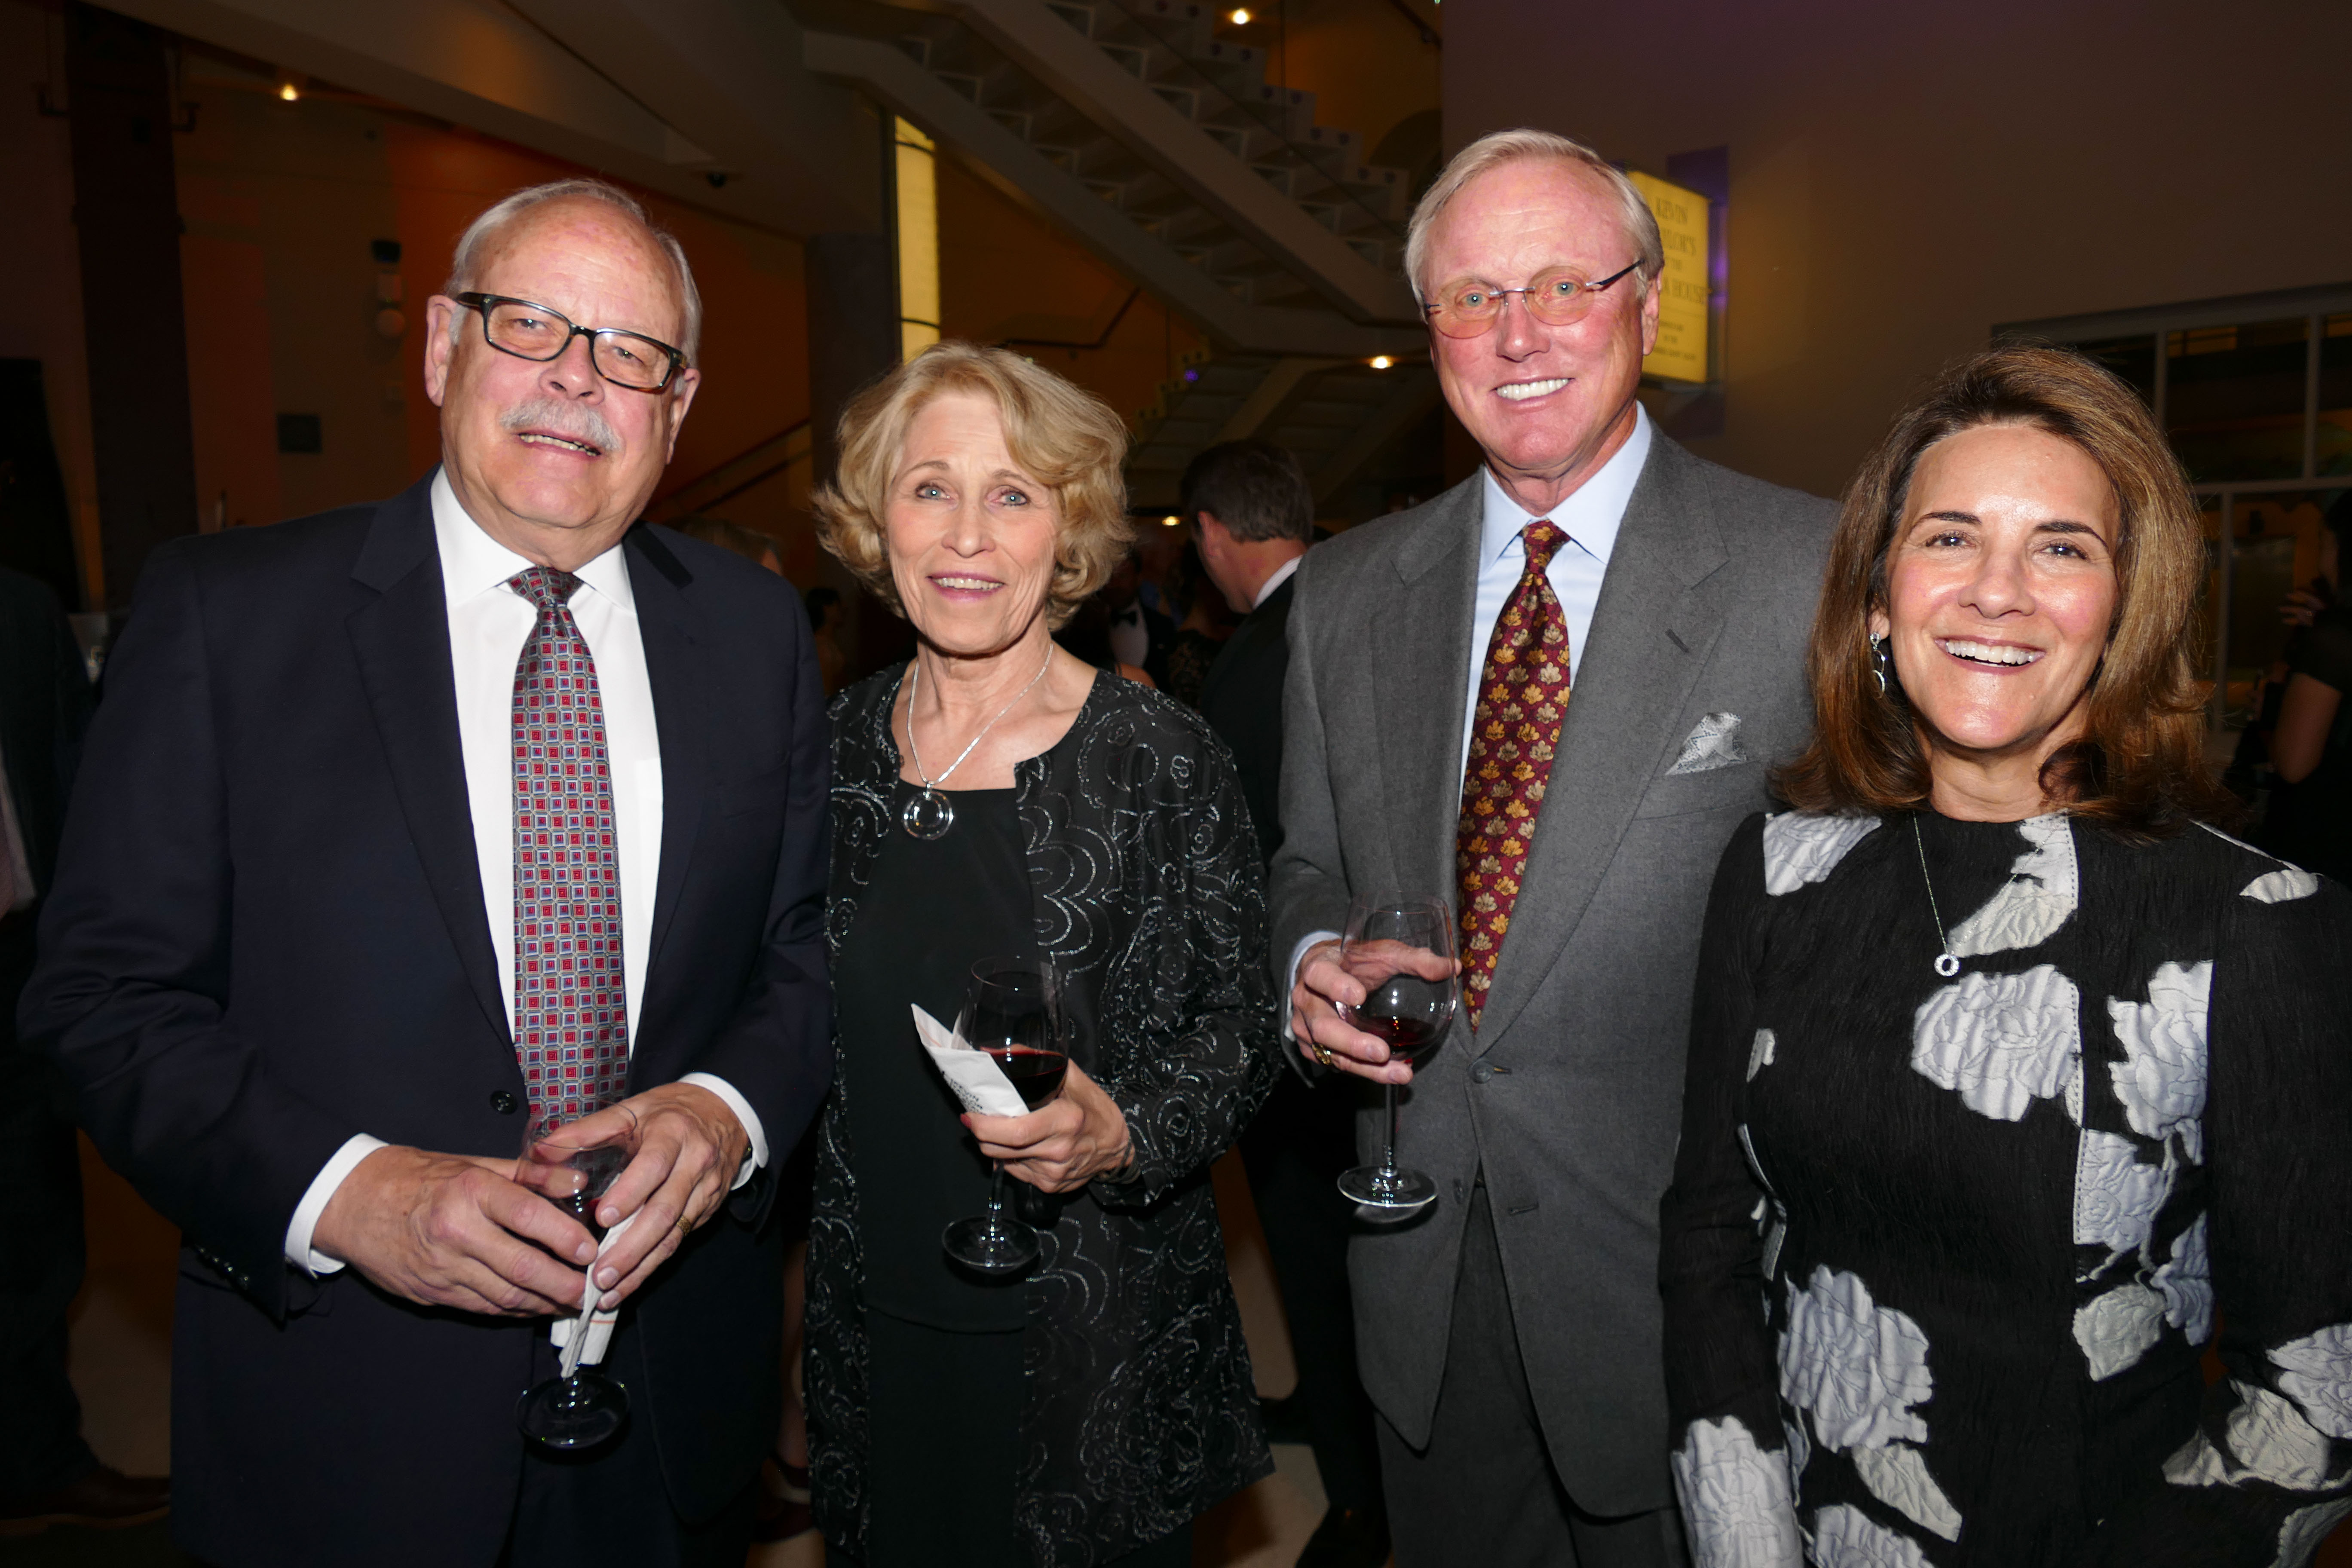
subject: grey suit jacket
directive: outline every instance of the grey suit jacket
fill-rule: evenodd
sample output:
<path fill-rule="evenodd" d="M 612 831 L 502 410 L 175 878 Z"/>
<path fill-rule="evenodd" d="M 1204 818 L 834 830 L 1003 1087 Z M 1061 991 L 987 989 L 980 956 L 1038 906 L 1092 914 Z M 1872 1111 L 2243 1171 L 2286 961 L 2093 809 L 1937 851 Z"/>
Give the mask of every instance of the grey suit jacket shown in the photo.
<path fill-rule="evenodd" d="M 1658 435 L 1629 502 L 1576 673 L 1562 739 L 1511 928 L 1475 1037 L 1461 1016 L 1403 1100 L 1401 1156 L 1437 1178 L 1439 1200 L 1403 1224 L 1364 1228 L 1349 1252 L 1362 1373 L 1372 1399 L 1409 1444 L 1426 1444 L 1440 1385 L 1466 1203 L 1483 1168 L 1530 1388 L 1552 1458 L 1579 1508 L 1610 1516 L 1671 1505 L 1656 1278 L 1658 1207 L 1675 1156 L 1693 977 L 1705 902 L 1720 852 L 1741 818 L 1767 805 L 1766 766 L 1801 747 L 1811 725 L 1801 660 L 1835 508 L 1698 459 Z M 1272 873 L 1276 963 L 1313 930 L 1340 930 L 1351 890 L 1392 887 L 1454 894 L 1461 737 L 1471 661 L 1482 487 L 1474 478 L 1420 508 L 1349 531 L 1305 557 L 1291 613 L 1281 812 L 1285 837 Z M 1367 1102 L 1359 1145 L 1375 1158 L 1381 1118 Z"/>

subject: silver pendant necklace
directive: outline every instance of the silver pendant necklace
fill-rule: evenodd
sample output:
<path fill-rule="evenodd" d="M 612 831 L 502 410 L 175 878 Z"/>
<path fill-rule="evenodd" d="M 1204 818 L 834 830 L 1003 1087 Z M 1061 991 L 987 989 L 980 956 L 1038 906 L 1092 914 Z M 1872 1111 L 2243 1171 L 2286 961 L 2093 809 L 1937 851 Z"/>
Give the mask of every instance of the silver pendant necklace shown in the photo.
<path fill-rule="evenodd" d="M 926 772 L 916 742 L 913 709 L 919 688 L 919 656 L 910 662 L 908 674 L 901 679 L 908 688 L 907 714 L 908 749 L 923 785 L 909 800 L 900 813 L 901 825 L 911 837 L 926 840 L 939 839 L 951 828 L 954 819 L 953 806 L 940 788 L 983 739 L 1038 683 L 1050 666 L 1055 646 L 1049 640 L 1045 661 L 1033 678 L 996 716 L 984 726 L 935 782 Z"/>
<path fill-rule="evenodd" d="M 1942 952 L 1934 962 L 1935 972 L 1940 976 L 1948 979 L 1958 974 L 1961 966 L 1959 958 L 1952 952 L 1948 934 L 1940 916 L 1927 863 L 1918 816 L 1916 813 L 1912 821 L 1914 836 L 1933 917 L 1936 924 Z"/>

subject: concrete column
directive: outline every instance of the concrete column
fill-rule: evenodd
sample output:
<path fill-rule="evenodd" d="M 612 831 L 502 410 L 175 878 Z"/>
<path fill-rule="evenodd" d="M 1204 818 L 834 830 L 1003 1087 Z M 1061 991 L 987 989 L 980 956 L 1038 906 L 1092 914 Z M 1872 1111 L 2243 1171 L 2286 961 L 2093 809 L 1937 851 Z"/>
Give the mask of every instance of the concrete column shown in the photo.
<path fill-rule="evenodd" d="M 830 483 L 837 464 L 836 427 L 845 405 L 861 390 L 897 365 L 899 347 L 895 258 L 887 235 L 879 233 L 828 233 L 809 236 L 804 249 L 810 373 L 813 475 L 818 483 Z M 855 677 L 906 656 L 912 640 L 902 620 L 868 596 L 826 556 L 827 579 L 844 591 L 844 618 L 840 638 Z"/>

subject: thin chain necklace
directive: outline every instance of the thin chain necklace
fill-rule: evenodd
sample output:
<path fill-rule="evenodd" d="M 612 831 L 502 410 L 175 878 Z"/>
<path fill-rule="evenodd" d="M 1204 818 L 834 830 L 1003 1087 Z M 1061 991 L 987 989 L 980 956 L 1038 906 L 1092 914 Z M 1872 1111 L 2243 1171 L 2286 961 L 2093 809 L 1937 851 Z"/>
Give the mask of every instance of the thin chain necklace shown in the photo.
<path fill-rule="evenodd" d="M 1934 962 L 1934 969 L 1938 975 L 1948 979 L 1958 974 L 1961 966 L 1959 958 L 1953 953 L 1935 895 L 1925 853 L 1918 815 L 1915 813 L 1911 820 L 1923 876 L 1942 952 Z"/>
<path fill-rule="evenodd" d="M 901 811 L 901 824 L 910 836 L 926 840 L 938 839 L 951 828 L 954 819 L 953 807 L 940 788 L 983 739 L 1037 685 L 1050 666 L 1055 647 L 1049 639 L 1045 658 L 1035 675 L 973 738 L 935 782 L 925 770 L 917 743 L 914 727 L 914 706 L 919 688 L 919 655 L 910 662 L 908 672 L 900 683 L 908 688 L 907 721 L 908 752 L 923 785 Z"/>

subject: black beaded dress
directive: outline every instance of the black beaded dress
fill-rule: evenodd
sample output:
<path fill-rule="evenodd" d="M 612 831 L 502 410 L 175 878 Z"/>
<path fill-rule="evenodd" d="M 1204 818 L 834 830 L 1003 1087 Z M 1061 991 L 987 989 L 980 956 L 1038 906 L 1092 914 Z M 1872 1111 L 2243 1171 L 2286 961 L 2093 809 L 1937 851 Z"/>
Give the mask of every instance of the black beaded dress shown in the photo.
<path fill-rule="evenodd" d="M 1698 1568 L 2150 1565 L 2296 1568 L 2352 1504 L 2352 894 L 2209 829 L 2137 845 L 2055 815 L 2009 824 L 1788 816 L 1750 819 L 1726 851 L 1705 929 L 1676 1180 L 1664 1205 L 1662 1274 L 1676 1477 Z M 2216 1328 L 2226 1378 L 2208 1390 L 2199 1362 Z"/>

